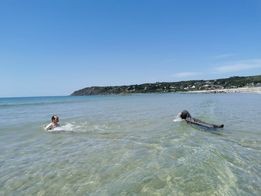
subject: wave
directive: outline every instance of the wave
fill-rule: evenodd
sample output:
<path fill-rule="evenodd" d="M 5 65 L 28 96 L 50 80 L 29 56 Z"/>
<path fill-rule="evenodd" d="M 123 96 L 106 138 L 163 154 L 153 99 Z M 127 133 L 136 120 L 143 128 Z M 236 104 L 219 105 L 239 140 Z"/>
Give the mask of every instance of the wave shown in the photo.
<path fill-rule="evenodd" d="M 66 96 L 63 96 L 59 97 L 31 97 L 11 98 L 0 98 L 0 109 L 3 108 L 21 107 L 26 106 L 52 105 L 74 103 L 81 103 L 93 101 L 95 99 L 92 97 L 80 97 Z"/>
<path fill-rule="evenodd" d="M 57 127 L 51 130 L 46 131 L 48 132 L 58 133 L 61 132 L 77 132 L 77 131 L 80 127 L 70 123 L 68 123 L 62 126 L 58 127 Z"/>
<path fill-rule="evenodd" d="M 50 105 L 57 104 L 70 103 L 77 102 L 75 101 L 57 101 L 49 102 L 43 101 L 43 102 L 27 103 L 9 103 L 1 104 L 0 102 L 0 108 L 12 107 L 23 106 L 42 105 Z"/>
<path fill-rule="evenodd" d="M 108 134 L 113 134 L 115 131 L 115 126 L 107 124 L 95 124 L 88 122 L 82 122 L 80 123 L 74 122 L 70 123 L 66 123 L 65 125 L 58 127 L 55 128 L 51 130 L 46 131 L 49 132 L 58 133 L 62 132 L 75 133 L 89 133 Z"/>

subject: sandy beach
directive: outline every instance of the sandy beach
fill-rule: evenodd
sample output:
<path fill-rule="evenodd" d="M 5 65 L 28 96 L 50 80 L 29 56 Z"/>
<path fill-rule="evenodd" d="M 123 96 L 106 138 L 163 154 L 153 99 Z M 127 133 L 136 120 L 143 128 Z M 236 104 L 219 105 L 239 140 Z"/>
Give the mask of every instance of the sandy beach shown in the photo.
<path fill-rule="evenodd" d="M 224 89 L 220 89 L 208 90 L 192 91 L 187 92 L 189 93 L 254 93 L 261 94 L 261 87 L 243 87 L 242 88 L 238 88 Z"/>

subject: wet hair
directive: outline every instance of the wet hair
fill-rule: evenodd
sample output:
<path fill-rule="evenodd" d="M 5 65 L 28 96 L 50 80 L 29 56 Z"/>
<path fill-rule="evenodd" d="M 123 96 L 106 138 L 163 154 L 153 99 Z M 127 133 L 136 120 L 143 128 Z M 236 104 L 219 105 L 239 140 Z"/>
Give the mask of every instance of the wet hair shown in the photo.
<path fill-rule="evenodd" d="M 58 119 L 60 118 L 56 115 L 54 115 L 51 117 L 51 121 L 55 121 L 53 120 Z"/>
<path fill-rule="evenodd" d="M 191 118 L 191 117 L 190 113 L 186 110 L 183 110 L 180 115 L 180 116 L 182 119 Z"/>

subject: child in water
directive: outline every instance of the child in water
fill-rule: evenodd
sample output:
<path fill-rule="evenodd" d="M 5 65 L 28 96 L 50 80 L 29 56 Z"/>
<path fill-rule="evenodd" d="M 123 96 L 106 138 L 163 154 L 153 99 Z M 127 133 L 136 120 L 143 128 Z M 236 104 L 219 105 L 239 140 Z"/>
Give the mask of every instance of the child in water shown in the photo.
<path fill-rule="evenodd" d="M 51 120 L 52 122 L 45 127 L 45 130 L 51 130 L 57 127 L 60 127 L 59 121 L 59 117 L 57 115 L 53 115 L 51 118 Z"/>

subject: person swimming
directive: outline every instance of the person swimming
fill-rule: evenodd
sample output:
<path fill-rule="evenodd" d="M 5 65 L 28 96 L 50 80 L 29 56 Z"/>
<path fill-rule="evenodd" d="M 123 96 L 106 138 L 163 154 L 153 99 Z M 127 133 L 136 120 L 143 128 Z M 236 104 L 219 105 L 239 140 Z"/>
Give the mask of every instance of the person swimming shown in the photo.
<path fill-rule="evenodd" d="M 186 121 L 187 123 L 196 125 L 201 126 L 208 128 L 223 128 L 224 126 L 224 124 L 219 125 L 207 123 L 195 118 L 193 118 L 187 110 L 184 110 L 180 113 L 179 114 L 180 118 Z"/>
<path fill-rule="evenodd" d="M 51 130 L 57 127 L 60 127 L 59 121 L 59 117 L 57 115 L 53 115 L 51 118 L 51 123 L 46 126 L 45 129 L 46 130 Z"/>

